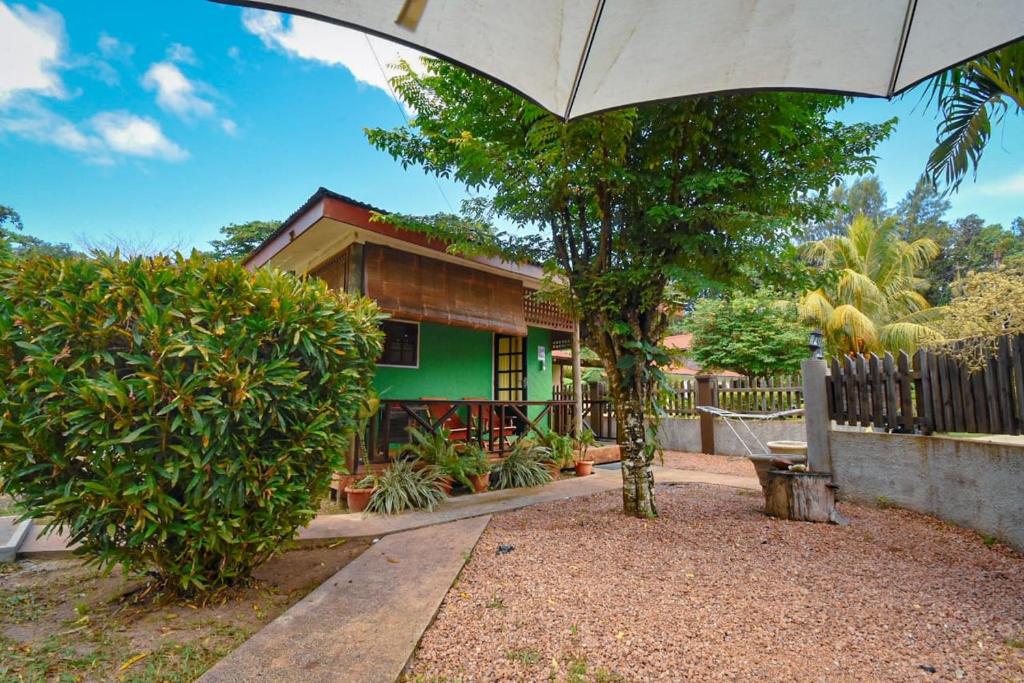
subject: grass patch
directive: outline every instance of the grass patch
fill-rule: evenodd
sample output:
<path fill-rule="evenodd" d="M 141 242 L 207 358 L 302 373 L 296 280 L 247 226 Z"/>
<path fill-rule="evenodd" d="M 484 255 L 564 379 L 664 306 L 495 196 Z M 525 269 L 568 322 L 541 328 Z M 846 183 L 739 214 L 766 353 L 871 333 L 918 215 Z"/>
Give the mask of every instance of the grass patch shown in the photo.
<path fill-rule="evenodd" d="M 518 662 L 530 666 L 536 665 L 540 660 L 540 654 L 536 649 L 530 648 L 520 648 L 509 650 L 506 654 L 507 659 L 514 662 Z"/>
<path fill-rule="evenodd" d="M 153 683 L 194 681 L 221 658 L 363 551 L 369 542 L 355 541 L 333 548 L 305 546 L 280 554 L 258 570 L 254 585 L 229 589 L 204 602 L 184 603 L 172 595 L 161 593 L 160 586 L 146 577 L 124 576 L 118 569 L 108 575 L 83 566 L 77 559 L 15 564 L 7 574 L 0 574 L 0 682 L 107 681 Z"/>

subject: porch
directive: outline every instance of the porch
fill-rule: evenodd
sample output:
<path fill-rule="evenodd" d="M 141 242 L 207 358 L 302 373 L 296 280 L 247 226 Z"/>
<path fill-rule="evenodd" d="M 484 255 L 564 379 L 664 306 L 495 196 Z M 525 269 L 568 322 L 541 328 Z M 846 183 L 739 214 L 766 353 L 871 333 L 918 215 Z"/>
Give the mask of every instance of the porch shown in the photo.
<path fill-rule="evenodd" d="M 366 465 L 385 465 L 406 454 L 411 444 L 410 429 L 416 429 L 427 434 L 436 434 L 444 429 L 453 442 L 478 445 L 496 460 L 502 457 L 524 438 L 539 438 L 552 431 L 559 434 L 570 434 L 574 422 L 575 404 L 570 400 L 552 400 L 534 401 L 514 400 L 416 398 L 382 400 L 378 411 L 371 419 L 365 432 L 357 438 L 349 458 L 349 470 L 353 475 Z"/>

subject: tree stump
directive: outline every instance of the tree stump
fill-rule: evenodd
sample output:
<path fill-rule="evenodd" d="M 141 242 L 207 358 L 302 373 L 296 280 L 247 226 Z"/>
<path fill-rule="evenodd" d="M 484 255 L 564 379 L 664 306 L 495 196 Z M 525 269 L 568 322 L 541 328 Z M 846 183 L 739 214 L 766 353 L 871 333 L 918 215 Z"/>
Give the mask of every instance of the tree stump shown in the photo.
<path fill-rule="evenodd" d="M 835 507 L 835 492 L 836 486 L 831 483 L 830 473 L 810 472 L 799 472 L 774 469 L 767 472 L 767 481 L 764 490 L 766 514 L 782 519 L 800 521 L 841 523 L 842 519 Z"/>

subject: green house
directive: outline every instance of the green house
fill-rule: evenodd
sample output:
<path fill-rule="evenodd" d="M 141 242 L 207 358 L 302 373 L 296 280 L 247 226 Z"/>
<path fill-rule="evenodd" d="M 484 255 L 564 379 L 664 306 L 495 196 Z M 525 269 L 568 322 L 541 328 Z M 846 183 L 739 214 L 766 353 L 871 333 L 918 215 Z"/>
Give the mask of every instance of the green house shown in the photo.
<path fill-rule="evenodd" d="M 450 429 L 454 438 L 472 439 L 499 453 L 513 436 L 551 427 L 563 432 L 568 424 L 569 402 L 553 400 L 556 374 L 551 350 L 568 348 L 573 322 L 556 306 L 537 297 L 543 275 L 541 268 L 486 258 L 469 258 L 449 254 L 446 243 L 370 219 L 379 209 L 321 188 L 281 225 L 245 262 L 250 269 L 268 266 L 324 279 L 332 288 L 371 296 L 390 318 L 383 323 L 385 342 L 374 383 L 382 402 L 381 414 L 365 438 L 373 461 L 384 462 L 407 437 L 407 427 Z"/>

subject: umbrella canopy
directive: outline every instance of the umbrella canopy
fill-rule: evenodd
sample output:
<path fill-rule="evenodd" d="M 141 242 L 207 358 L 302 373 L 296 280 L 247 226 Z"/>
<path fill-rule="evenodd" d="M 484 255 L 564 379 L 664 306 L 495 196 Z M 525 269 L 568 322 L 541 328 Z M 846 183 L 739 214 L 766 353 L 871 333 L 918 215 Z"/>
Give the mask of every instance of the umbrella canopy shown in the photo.
<path fill-rule="evenodd" d="M 891 96 L 952 65 L 1024 37 L 1024 0 L 279 0 L 273 1 L 215 0 L 226 3 L 279 10 L 325 20 L 387 38 L 458 63 L 506 85 L 566 119 L 632 104 L 711 93 L 777 89 L 835 92 L 873 96 Z"/>

